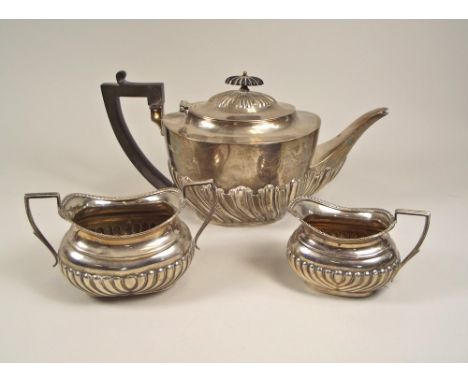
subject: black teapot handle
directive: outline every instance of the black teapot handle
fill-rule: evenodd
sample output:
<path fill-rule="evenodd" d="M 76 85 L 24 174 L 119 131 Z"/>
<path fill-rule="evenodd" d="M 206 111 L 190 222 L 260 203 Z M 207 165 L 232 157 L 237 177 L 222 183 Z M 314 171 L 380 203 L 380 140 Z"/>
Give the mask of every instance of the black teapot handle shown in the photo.
<path fill-rule="evenodd" d="M 161 128 L 161 121 L 163 113 L 164 97 L 164 83 L 137 83 L 126 81 L 126 71 L 119 71 L 116 75 L 117 83 L 105 83 L 101 85 L 101 89 L 109 120 L 112 126 L 115 135 L 122 148 L 132 163 L 145 178 L 156 188 L 170 187 L 174 187 L 173 182 L 163 175 L 149 160 L 141 150 L 134 139 L 125 121 L 121 106 L 120 97 L 146 97 L 151 111 L 152 118 Z"/>

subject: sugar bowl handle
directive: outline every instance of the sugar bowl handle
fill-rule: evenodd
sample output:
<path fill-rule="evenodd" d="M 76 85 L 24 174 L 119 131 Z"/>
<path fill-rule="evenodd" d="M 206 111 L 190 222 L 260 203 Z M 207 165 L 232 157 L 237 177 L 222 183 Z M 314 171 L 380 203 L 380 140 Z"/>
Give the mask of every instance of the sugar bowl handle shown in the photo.
<path fill-rule="evenodd" d="M 208 181 L 193 182 L 186 184 L 182 186 L 182 194 L 186 200 L 186 192 L 188 188 L 196 186 L 203 186 L 210 185 L 210 190 L 212 194 L 212 198 L 213 202 L 210 208 L 209 212 L 206 217 L 202 224 L 198 230 L 193 240 L 193 244 L 197 250 L 199 248 L 197 245 L 198 238 L 212 219 L 215 212 L 217 202 L 216 191 L 216 187 L 213 180 L 206 180 Z"/>
<path fill-rule="evenodd" d="M 34 234 L 49 250 L 55 258 L 55 262 L 53 266 L 54 268 L 58 263 L 58 253 L 49 242 L 42 233 L 36 224 L 32 215 L 30 204 L 30 200 L 33 199 L 56 198 L 57 206 L 60 210 L 61 205 L 61 201 L 60 194 L 55 192 L 48 192 L 46 193 L 28 193 L 24 195 L 24 199 L 26 212 L 28 219 L 33 229 Z"/>
<path fill-rule="evenodd" d="M 399 209 L 395 209 L 395 219 L 398 219 L 398 215 L 403 215 L 420 216 L 425 218 L 425 222 L 423 230 L 419 239 L 415 246 L 407 256 L 403 260 L 400 265 L 400 269 L 412 258 L 419 252 L 419 249 L 425 239 L 429 228 L 430 222 L 430 213 L 425 211 L 415 210 Z"/>

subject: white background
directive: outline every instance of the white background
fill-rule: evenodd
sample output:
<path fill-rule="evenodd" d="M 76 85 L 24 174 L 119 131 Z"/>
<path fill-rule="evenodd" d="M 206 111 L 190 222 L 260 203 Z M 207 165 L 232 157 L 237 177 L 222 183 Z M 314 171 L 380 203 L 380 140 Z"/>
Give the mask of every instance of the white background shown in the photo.
<path fill-rule="evenodd" d="M 270 21 L 0 22 L 0 118 L 3 136 L 0 145 L 3 206 L 1 225 L 0 292 L 3 307 L 0 322 L 0 361 L 468 361 L 468 316 L 468 260 L 465 246 L 468 184 L 467 175 L 468 21 Z M 115 71 L 126 68 L 129 81 L 165 81 L 167 111 L 177 110 L 180 99 L 203 100 L 225 89 L 224 78 L 245 70 L 264 79 L 263 91 L 280 100 L 322 116 L 321 142 L 335 135 L 360 114 L 379 106 L 389 106 L 390 114 L 367 131 L 350 154 L 341 174 L 318 195 L 327 200 L 344 206 L 425 209 L 432 212 L 432 226 L 420 253 L 405 267 L 392 284 L 371 298 L 357 301 L 312 293 L 292 272 L 285 261 L 286 241 L 298 224 L 292 216 L 272 225 L 252 228 L 208 227 L 199 242 L 201 248 L 185 276 L 170 290 L 160 295 L 105 301 L 91 298 L 69 285 L 57 269 L 52 269 L 53 258 L 32 233 L 23 208 L 23 193 L 40 191 L 81 192 L 109 195 L 131 195 L 152 189 L 125 157 L 113 135 L 102 102 L 99 85 L 114 80 Z M 151 123 L 145 100 L 127 100 L 124 105 L 127 119 L 143 149 L 166 174 L 166 151 L 157 127 Z M 35 216 L 51 241 L 57 246 L 68 225 L 59 219 L 52 201 L 35 203 Z M 422 221 L 403 218 L 392 234 L 403 254 L 408 252 L 417 239 Z M 183 215 L 194 231 L 200 223 L 190 210 Z"/>

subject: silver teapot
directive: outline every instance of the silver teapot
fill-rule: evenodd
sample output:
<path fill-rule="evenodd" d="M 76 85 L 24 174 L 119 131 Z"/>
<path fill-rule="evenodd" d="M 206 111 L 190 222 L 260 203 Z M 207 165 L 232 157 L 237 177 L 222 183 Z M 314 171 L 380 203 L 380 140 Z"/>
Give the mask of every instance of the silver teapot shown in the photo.
<path fill-rule="evenodd" d="M 215 201 L 217 207 L 212 221 L 224 225 L 244 225 L 269 223 L 281 218 L 285 214 L 288 204 L 297 197 L 315 192 L 335 177 L 340 170 L 350 149 L 367 128 L 387 114 L 387 108 L 378 108 L 361 116 L 336 137 L 317 146 L 321 118 L 311 112 L 299 111 L 292 105 L 276 101 L 272 96 L 249 89 L 264 83 L 260 78 L 244 74 L 227 78 L 225 82 L 240 88 L 219 93 L 202 102 L 181 101 L 179 112 L 164 114 L 164 83 L 134 83 L 126 80 L 126 72 L 117 72 L 117 84 L 109 83 L 101 85 L 105 105 L 114 133 L 128 157 L 145 178 L 156 188 L 175 186 L 146 157 L 135 142 L 124 120 L 120 102 L 120 97 L 146 97 L 151 111 L 151 118 L 159 127 L 166 141 L 169 155 L 169 169 L 175 185 L 180 188 L 187 184 L 213 179 L 216 187 L 216 201 L 211 200 L 212 196 L 208 188 L 202 186 L 191 189 L 186 195 L 200 216 L 205 217 Z"/>

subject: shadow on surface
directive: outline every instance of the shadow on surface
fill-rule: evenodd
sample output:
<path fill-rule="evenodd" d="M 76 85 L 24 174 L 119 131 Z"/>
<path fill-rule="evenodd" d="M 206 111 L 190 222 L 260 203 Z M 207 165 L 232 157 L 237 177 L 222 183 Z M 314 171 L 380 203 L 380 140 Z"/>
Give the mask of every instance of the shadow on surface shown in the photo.
<path fill-rule="evenodd" d="M 40 256 L 31 258 L 31 253 L 39 252 L 45 255 L 49 255 L 46 250 L 39 244 L 36 246 L 31 244 L 28 249 L 23 249 L 21 255 L 7 258 L 2 260 L 3 277 L 10 279 L 10 284 L 14 289 L 14 284 L 21 284 L 30 290 L 31 294 L 62 303 L 75 305 L 112 304 L 139 304 L 148 301 L 148 304 L 166 305 L 183 304 L 191 301 L 195 301 L 220 292 L 225 288 L 234 285 L 236 280 L 230 281 L 223 277 L 214 277 L 210 279 L 207 275 L 205 263 L 210 263 L 209 259 L 197 259 L 198 253 L 188 269 L 174 285 L 166 290 L 156 293 L 108 298 L 89 295 L 72 285 L 62 274 L 58 266 L 52 267 L 54 261 L 52 257 L 44 258 Z M 213 269 L 220 268 L 214 265 Z M 211 275 L 215 272 L 207 272 Z"/>
<path fill-rule="evenodd" d="M 21 244 L 22 249 L 14 255 L 3 258 L 1 263 L 3 280 L 7 280 L 12 290 L 25 285 L 32 293 L 47 299 L 74 305 L 91 305 L 96 303 L 113 304 L 142 304 L 167 306 L 183 304 L 211 298 L 238 288 L 249 289 L 255 284 L 255 276 L 241 268 L 232 273 L 232 260 L 241 262 L 255 269 L 258 274 L 263 274 L 279 285 L 294 292 L 318 298 L 335 299 L 350 301 L 357 301 L 358 299 L 341 298 L 320 293 L 310 288 L 290 269 L 285 254 L 285 241 L 279 236 L 275 239 L 243 244 L 237 259 L 226 260 L 226 256 L 236 256 L 236 253 L 228 253 L 220 252 L 220 243 L 213 241 L 202 242 L 203 250 L 196 253 L 195 258 L 185 274 L 169 289 L 160 293 L 116 298 L 100 298 L 90 296 L 70 284 L 63 276 L 58 267 L 52 269 L 53 259 L 40 244 L 32 242 L 28 245 Z M 358 300 L 369 301 L 378 298 L 390 303 L 403 304 L 412 304 L 416 301 L 430 301 L 466 293 L 467 288 L 465 280 L 458 277 L 447 278 L 444 274 L 445 288 L 434 282 L 427 282 L 429 272 L 437 273 L 436 262 L 427 264 L 425 269 L 415 261 L 402 269 L 394 281 L 372 296 Z M 434 256 L 430 251 L 426 251 L 427 260 Z M 238 232 L 232 231 L 233 236 Z M 451 287 L 446 287 L 449 282 Z"/>
<path fill-rule="evenodd" d="M 436 298 L 446 298 L 440 288 L 433 288 L 437 284 L 427 285 L 417 281 L 422 275 L 417 274 L 412 277 L 407 275 L 404 278 L 397 274 L 394 281 L 389 283 L 370 296 L 363 298 L 340 297 L 319 292 L 311 288 L 296 275 L 290 267 L 285 255 L 286 247 L 284 243 L 274 242 L 256 244 L 252 250 L 252 255 L 247 258 L 247 261 L 261 272 L 268 276 L 280 285 L 293 291 L 316 298 L 331 299 L 346 301 L 371 301 L 384 298 L 388 301 L 397 302 L 403 304 L 415 303 L 413 301 L 432 301 Z M 403 269 L 400 271 L 411 273 L 410 269 Z M 414 270 L 411 272 L 418 272 Z"/>
<path fill-rule="evenodd" d="M 71 285 L 62 275 L 58 267 L 52 267 L 54 260 L 47 251 L 40 243 L 36 245 L 31 245 L 16 256 L 4 260 L 3 265 L 8 271 L 3 276 L 13 279 L 12 283 L 20 283 L 30 289 L 31 293 L 45 298 L 49 300 L 53 300 L 68 304 L 82 304 L 86 305 L 92 303 L 92 299 L 88 296 Z M 51 257 L 49 258 L 44 258 L 40 256 L 32 256 L 39 252 Z"/>
<path fill-rule="evenodd" d="M 280 285 L 291 290 L 305 294 L 310 294 L 309 288 L 296 276 L 289 266 L 285 253 L 286 249 L 284 242 L 271 242 L 269 243 L 257 243 L 250 248 L 251 254 L 246 260 L 260 272 L 263 273 Z"/>

